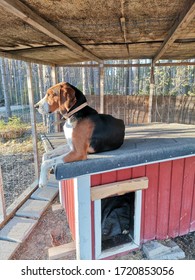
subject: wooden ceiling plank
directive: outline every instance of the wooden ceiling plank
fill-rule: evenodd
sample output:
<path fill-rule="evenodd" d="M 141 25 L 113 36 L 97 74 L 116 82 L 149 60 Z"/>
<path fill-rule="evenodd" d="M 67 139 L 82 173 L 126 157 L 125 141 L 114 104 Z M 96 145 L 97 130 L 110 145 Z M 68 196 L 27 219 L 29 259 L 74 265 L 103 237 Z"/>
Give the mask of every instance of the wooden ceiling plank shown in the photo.
<path fill-rule="evenodd" d="M 187 0 L 186 7 L 182 12 L 170 30 L 168 34 L 157 53 L 156 54 L 153 59 L 154 63 L 161 58 L 168 48 L 173 44 L 176 39 L 178 39 L 179 33 L 179 31 L 186 28 L 187 26 L 195 16 L 195 1 L 193 0 Z"/>
<path fill-rule="evenodd" d="M 0 51 L 0 57 L 2 57 L 10 59 L 20 60 L 25 62 L 39 64 L 46 65 L 55 66 L 55 64 L 53 63 L 51 63 L 47 61 L 31 58 L 27 58 L 21 55 L 16 55 L 9 52 Z"/>
<path fill-rule="evenodd" d="M 45 20 L 43 19 L 24 4 L 18 0 L 0 0 L 0 6 L 1 6 L 9 12 L 10 12 L 35 28 L 45 34 L 64 45 L 70 49 L 74 52 L 79 54 L 85 57 L 87 57 L 98 62 L 101 62 L 101 60 L 86 49 L 80 45 L 75 42 L 67 36 L 52 25 Z"/>

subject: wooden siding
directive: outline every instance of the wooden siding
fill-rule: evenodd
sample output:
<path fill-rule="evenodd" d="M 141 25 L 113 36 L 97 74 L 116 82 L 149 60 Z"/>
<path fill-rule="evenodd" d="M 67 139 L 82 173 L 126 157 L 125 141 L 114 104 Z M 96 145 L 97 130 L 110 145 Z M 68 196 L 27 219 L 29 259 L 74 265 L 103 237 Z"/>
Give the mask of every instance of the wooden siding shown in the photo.
<path fill-rule="evenodd" d="M 142 191 L 142 208 L 141 231 L 141 242 L 154 239 L 165 239 L 169 237 L 174 237 L 186 234 L 191 231 L 195 231 L 195 156 L 186 158 L 136 167 L 108 172 L 91 176 L 91 187 L 114 182 L 146 176 L 149 180 L 149 185 L 148 189 Z M 74 239 L 75 234 L 74 215 L 74 197 L 73 180 L 62 181 L 62 200 L 66 210 L 70 227 Z M 92 201 L 91 205 L 92 227 L 92 244 L 94 244 L 94 205 Z"/>
<path fill-rule="evenodd" d="M 70 180 L 66 180 L 62 181 L 61 188 L 61 196 L 62 204 L 65 209 L 69 225 L 73 240 L 75 240 L 75 215 L 74 190 L 74 180 L 72 179 L 68 179 Z"/>
<path fill-rule="evenodd" d="M 142 242 L 154 239 L 162 239 L 179 236 L 195 230 L 195 157 L 188 157 L 190 158 L 181 159 L 148 165 L 138 167 L 115 171 L 94 175 L 91 176 L 91 187 L 103 184 L 146 176 L 149 180 L 149 185 L 148 189 L 142 191 L 142 211 L 141 234 L 141 238 Z"/>

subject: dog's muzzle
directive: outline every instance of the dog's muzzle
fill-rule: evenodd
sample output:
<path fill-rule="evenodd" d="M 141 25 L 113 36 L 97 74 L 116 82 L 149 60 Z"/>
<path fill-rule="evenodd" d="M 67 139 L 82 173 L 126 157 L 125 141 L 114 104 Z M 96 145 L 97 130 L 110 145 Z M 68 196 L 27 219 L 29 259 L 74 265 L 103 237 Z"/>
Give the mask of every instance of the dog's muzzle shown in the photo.
<path fill-rule="evenodd" d="M 44 115 L 49 113 L 49 105 L 46 100 L 46 98 L 41 99 L 38 103 L 37 102 L 34 106 L 36 110 L 37 109 L 40 114 Z"/>

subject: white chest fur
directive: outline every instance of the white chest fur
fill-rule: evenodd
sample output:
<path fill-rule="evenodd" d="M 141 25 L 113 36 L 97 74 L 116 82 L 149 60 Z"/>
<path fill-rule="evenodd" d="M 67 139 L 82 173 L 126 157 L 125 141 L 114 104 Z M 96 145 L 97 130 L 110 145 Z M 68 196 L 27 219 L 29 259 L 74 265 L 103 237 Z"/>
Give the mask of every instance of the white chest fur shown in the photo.
<path fill-rule="evenodd" d="M 65 123 L 63 128 L 66 140 L 67 140 L 67 143 L 72 151 L 73 148 L 72 143 L 73 124 L 71 122 L 70 124 L 69 118 Z"/>

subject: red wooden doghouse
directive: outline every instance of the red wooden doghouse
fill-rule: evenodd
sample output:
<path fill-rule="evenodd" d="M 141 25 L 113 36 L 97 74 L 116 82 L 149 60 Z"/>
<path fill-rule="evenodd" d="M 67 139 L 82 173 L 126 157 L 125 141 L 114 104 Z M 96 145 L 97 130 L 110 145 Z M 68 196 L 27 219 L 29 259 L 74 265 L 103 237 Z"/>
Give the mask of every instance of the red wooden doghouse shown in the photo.
<path fill-rule="evenodd" d="M 58 165 L 55 173 L 56 179 L 60 181 L 60 192 L 61 202 L 66 211 L 71 232 L 76 245 L 77 259 L 98 259 L 111 258 L 115 255 L 127 252 L 137 248 L 145 241 L 156 239 L 164 239 L 186 234 L 195 230 L 195 126 L 175 124 L 153 124 L 126 128 L 125 142 L 120 149 L 100 154 L 90 155 L 87 161 Z M 115 228 L 113 221 L 120 211 L 129 215 L 125 221 L 129 220 L 128 228 L 123 230 L 120 234 L 112 236 L 112 232 Z M 112 219 L 105 222 L 110 236 L 104 236 L 103 220 L 108 218 Z M 110 209 L 114 202 L 116 208 Z M 116 200 L 124 198 L 124 202 Z M 117 218 L 116 224 L 121 223 Z"/>

